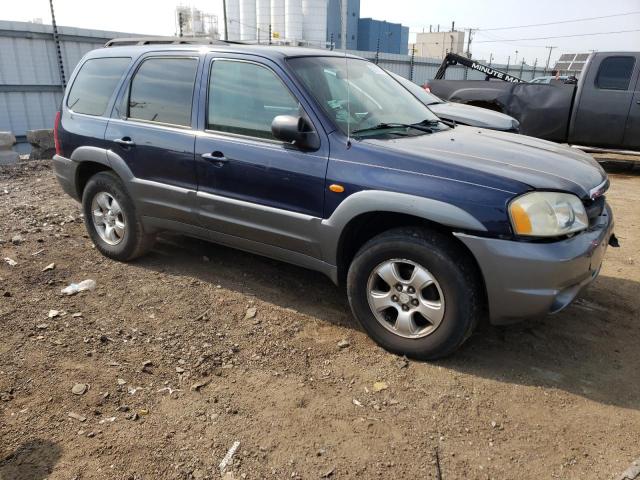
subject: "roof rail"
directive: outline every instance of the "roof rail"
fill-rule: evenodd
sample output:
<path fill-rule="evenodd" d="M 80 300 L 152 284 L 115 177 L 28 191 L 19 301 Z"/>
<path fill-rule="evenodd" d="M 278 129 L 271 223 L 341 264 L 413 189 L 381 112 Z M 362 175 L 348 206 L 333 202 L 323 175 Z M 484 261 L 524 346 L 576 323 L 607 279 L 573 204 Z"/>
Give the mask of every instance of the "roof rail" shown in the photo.
<path fill-rule="evenodd" d="M 133 37 L 115 38 L 105 43 L 104 47 L 143 45 L 184 44 L 207 45 L 225 45 L 232 42 L 206 37 L 199 38 L 185 37 L 166 37 L 162 36 L 150 37 L 140 36 L 142 37 Z"/>

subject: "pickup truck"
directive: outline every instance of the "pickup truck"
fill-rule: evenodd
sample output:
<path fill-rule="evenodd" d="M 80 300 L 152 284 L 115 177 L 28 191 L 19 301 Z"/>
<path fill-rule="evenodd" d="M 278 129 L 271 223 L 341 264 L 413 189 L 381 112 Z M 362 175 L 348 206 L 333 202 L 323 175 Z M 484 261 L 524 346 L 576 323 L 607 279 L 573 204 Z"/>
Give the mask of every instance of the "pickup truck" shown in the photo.
<path fill-rule="evenodd" d="M 443 80 L 443 67 L 428 85 L 430 91 L 445 100 L 492 109 L 516 118 L 520 123 L 521 134 L 592 150 L 604 149 L 640 151 L 640 52 L 597 52 L 590 55 L 576 85 L 553 82 L 548 84 L 528 83 L 512 77 L 505 81 L 463 80 Z M 486 78 L 506 79 L 492 74 L 495 71 L 455 54 L 453 59 L 445 59 L 449 66 L 458 63 L 487 73 Z"/>

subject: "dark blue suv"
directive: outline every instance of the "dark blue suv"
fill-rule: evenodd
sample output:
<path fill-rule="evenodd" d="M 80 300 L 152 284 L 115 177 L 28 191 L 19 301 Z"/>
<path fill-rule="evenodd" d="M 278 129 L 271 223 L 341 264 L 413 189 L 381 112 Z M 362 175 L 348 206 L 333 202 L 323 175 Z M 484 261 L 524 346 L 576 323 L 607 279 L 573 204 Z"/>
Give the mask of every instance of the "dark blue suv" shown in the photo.
<path fill-rule="evenodd" d="M 597 274 L 614 224 L 604 196 L 609 184 L 606 174 L 589 155 L 545 141 L 508 133 L 445 124 L 381 68 L 359 57 L 293 47 L 159 45 L 110 47 L 89 52 L 74 71 L 56 121 L 55 173 L 65 192 L 82 202 L 87 229 L 98 250 L 111 259 L 129 261 L 149 249 L 157 232 L 171 230 L 314 269 L 345 285 L 353 313 L 373 339 L 389 350 L 419 358 L 436 358 L 452 352 L 467 339 L 483 315 L 496 324 L 556 312 L 568 305 Z"/>

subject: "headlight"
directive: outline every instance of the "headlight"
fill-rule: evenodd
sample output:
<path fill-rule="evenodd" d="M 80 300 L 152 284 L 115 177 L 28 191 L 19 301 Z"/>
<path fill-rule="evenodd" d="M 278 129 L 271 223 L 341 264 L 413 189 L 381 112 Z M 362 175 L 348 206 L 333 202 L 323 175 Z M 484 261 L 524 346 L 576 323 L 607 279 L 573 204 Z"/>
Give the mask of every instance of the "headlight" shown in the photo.
<path fill-rule="evenodd" d="M 531 192 L 514 199 L 509 206 L 509 214 L 514 231 L 517 235 L 547 237 L 560 236 L 579 231 L 588 227 L 588 218 L 584 206 L 578 197 L 570 193 L 547 192 Z"/>

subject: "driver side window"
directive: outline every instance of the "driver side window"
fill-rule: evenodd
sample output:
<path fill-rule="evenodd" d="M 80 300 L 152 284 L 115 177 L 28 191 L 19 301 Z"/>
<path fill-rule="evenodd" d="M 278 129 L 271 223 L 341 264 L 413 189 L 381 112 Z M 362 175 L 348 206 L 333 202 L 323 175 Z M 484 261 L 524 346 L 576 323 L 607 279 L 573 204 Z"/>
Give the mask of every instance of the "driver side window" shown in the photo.
<path fill-rule="evenodd" d="M 253 63 L 241 61 L 216 59 L 212 63 L 210 72 L 207 114 L 207 129 L 269 139 L 274 139 L 270 129 L 273 118 L 279 115 L 297 115 L 299 111 L 299 103 L 273 71 L 263 66 Z"/>

